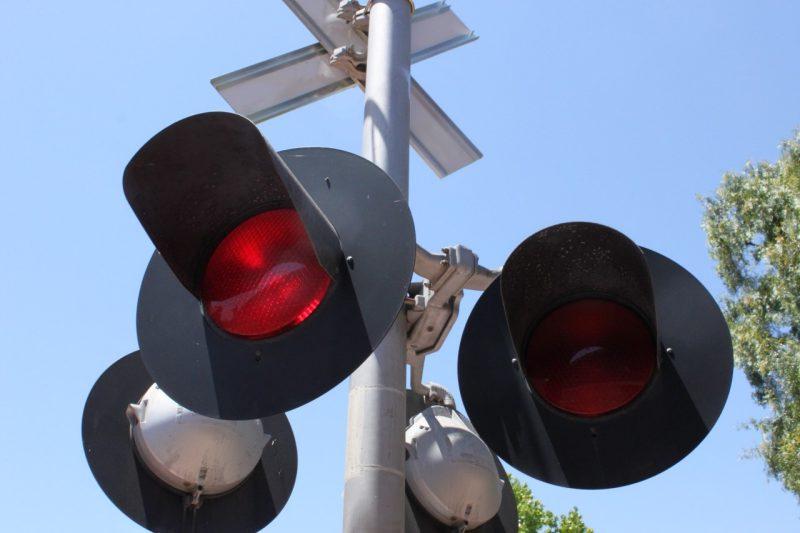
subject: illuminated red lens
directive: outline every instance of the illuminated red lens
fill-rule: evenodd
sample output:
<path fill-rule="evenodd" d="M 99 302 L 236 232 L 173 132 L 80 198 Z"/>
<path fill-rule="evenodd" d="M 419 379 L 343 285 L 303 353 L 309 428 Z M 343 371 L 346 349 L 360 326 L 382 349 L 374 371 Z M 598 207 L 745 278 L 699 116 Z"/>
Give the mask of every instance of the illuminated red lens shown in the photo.
<path fill-rule="evenodd" d="M 297 212 L 291 209 L 280 209 L 263 213 L 246 220 L 223 239 L 214 252 L 206 268 L 202 289 L 202 298 L 206 313 L 219 327 L 232 334 L 252 338 L 264 338 L 274 336 L 301 323 L 314 312 L 326 294 L 331 279 L 320 265 Z"/>
<path fill-rule="evenodd" d="M 655 343 L 649 328 L 639 315 L 624 306 L 608 300 L 585 299 L 566 304 L 547 315 L 534 329 L 528 342 L 525 365 L 525 370 L 530 384 L 539 395 L 555 407 L 573 414 L 590 417 L 602 415 L 623 407 L 637 397 L 647 385 L 656 365 Z"/>

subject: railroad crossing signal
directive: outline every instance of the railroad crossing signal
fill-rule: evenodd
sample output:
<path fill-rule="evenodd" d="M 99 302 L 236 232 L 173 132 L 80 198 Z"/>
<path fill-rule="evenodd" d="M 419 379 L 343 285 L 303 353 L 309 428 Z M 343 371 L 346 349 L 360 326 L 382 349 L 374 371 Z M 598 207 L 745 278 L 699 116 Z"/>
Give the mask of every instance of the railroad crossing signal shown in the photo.
<path fill-rule="evenodd" d="M 275 153 L 252 122 L 236 114 L 216 112 L 193 116 L 169 126 L 146 143 L 128 164 L 123 178 L 126 197 L 157 249 L 144 275 L 137 314 L 137 330 L 143 362 L 156 383 L 180 405 L 207 416 L 229 419 L 252 419 L 284 412 L 318 397 L 348 376 L 378 346 L 403 304 L 413 267 L 415 239 L 410 211 L 399 190 L 381 170 L 367 160 L 339 150 L 306 148 Z"/>
<path fill-rule="evenodd" d="M 725 403 L 732 379 L 732 347 L 727 325 L 714 299 L 692 275 L 668 258 L 637 245 L 621 233 L 599 224 L 571 223 L 549 227 L 528 238 L 509 256 L 501 275 L 481 297 L 470 316 L 461 341 L 458 366 L 460 390 L 467 411 L 479 434 L 498 455 L 517 469 L 546 482 L 574 488 L 609 488 L 634 483 L 662 472 L 691 452 L 713 427 Z"/>
<path fill-rule="evenodd" d="M 218 532 L 245 533 L 260 530 L 275 518 L 287 502 L 294 486 L 297 469 L 297 452 L 294 438 L 288 419 L 282 414 L 247 422 L 260 434 L 260 438 L 237 439 L 242 423 L 199 419 L 200 431 L 191 422 L 198 416 L 180 408 L 171 418 L 153 419 L 146 404 L 135 425 L 125 414 L 154 388 L 153 380 L 147 372 L 137 351 L 120 359 L 105 371 L 93 386 L 84 407 L 82 433 L 85 454 L 93 475 L 109 499 L 134 522 L 151 531 L 213 533 Z M 150 425 L 157 434 L 150 446 L 143 446 L 132 437 L 137 425 Z M 204 494 L 203 480 L 213 478 L 232 482 L 221 487 L 222 493 Z M 193 426 L 194 431 L 175 441 L 169 438 L 184 426 Z M 208 442 L 221 438 L 227 439 L 227 448 L 221 450 Z M 230 472 L 243 464 L 240 474 L 232 478 Z M 181 463 L 182 469 L 176 470 L 174 463 Z M 147 455 L 152 461 L 142 460 Z M 165 456 L 171 460 L 160 461 Z"/>
<path fill-rule="evenodd" d="M 730 335 L 718 306 L 699 282 L 682 267 L 605 226 L 586 223 L 559 224 L 534 234 L 511 253 L 501 273 L 482 268 L 469 250 L 457 245 L 441 261 L 416 246 L 413 221 L 402 191 L 383 170 L 359 156 L 320 147 L 275 152 L 253 125 L 354 85 L 366 90 L 367 37 L 387 40 L 398 65 L 424 59 L 477 38 L 442 1 L 416 10 L 410 28 L 410 58 L 401 51 L 410 19 L 393 18 L 411 0 L 373 0 L 363 7 L 353 0 L 284 0 L 320 43 L 212 80 L 213 85 L 240 115 L 207 112 L 172 124 L 146 143 L 125 168 L 125 195 L 156 248 L 143 279 L 137 313 L 138 351 L 116 362 L 94 385 L 83 414 L 84 449 L 92 471 L 109 498 L 134 521 L 153 531 L 254 531 L 269 523 L 283 507 L 293 487 L 297 460 L 293 437 L 284 412 L 320 396 L 353 372 L 381 343 L 400 312 L 409 313 L 410 335 L 387 349 L 379 375 L 407 360 L 402 346 L 415 362 L 411 387 L 435 391 L 421 382 L 424 355 L 439 348 L 456 318 L 463 288 L 485 289 L 466 325 L 459 352 L 459 385 L 471 423 L 445 402 L 410 393 L 408 412 L 417 425 L 406 428 L 409 476 L 405 502 L 406 533 L 437 532 L 456 527 L 489 533 L 512 533 L 518 527 L 514 501 L 503 468 L 488 449 L 521 471 L 547 482 L 575 488 L 609 488 L 637 482 L 671 467 L 700 443 L 719 417 L 731 385 L 732 364 Z M 402 187 L 407 140 L 440 178 L 482 157 L 476 148 L 411 77 L 397 84 L 395 61 L 377 61 L 370 72 L 391 88 L 381 105 L 395 105 L 394 119 L 366 128 L 380 142 L 370 146 Z M 349 497 L 368 495 L 375 508 L 370 519 L 358 520 L 345 489 L 345 527 L 354 532 L 391 514 L 393 523 L 403 523 L 401 466 L 391 473 L 401 481 L 371 493 L 369 475 L 361 478 Z M 392 443 L 394 421 L 370 421 L 365 407 L 356 417 L 364 434 L 353 457 L 374 459 L 373 472 L 391 471 L 392 455 L 374 443 Z M 397 417 L 394 378 L 372 383 L 363 387 L 389 391 L 368 407 L 385 418 Z M 456 455 L 430 451 L 456 433 L 465 440 L 450 445 L 482 456 L 463 469 Z M 426 264 L 421 294 L 408 294 L 414 262 Z M 446 492 L 448 473 L 468 481 L 472 490 L 458 496 Z M 370 6 L 382 4 L 382 31 L 369 31 Z M 424 325 L 426 343 L 413 345 Z M 410 117 L 403 101 L 410 87 Z"/>

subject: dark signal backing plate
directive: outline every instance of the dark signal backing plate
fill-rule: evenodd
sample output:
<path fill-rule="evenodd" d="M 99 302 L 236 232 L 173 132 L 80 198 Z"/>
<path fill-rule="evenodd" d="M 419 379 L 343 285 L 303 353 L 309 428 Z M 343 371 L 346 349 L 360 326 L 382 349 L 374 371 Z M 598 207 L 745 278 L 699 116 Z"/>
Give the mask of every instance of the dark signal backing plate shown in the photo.
<path fill-rule="evenodd" d="M 102 374 L 91 390 L 84 409 L 82 427 L 84 450 L 92 473 L 106 495 L 129 518 L 148 530 L 167 533 L 198 532 L 252 532 L 262 529 L 278 515 L 288 500 L 294 485 L 297 469 L 297 452 L 294 438 L 288 419 L 282 414 L 262 419 L 263 429 L 274 438 L 265 448 L 260 463 L 247 479 L 235 489 L 218 497 L 206 499 L 195 513 L 186 507 L 186 496 L 175 491 L 156 479 L 137 458 L 125 411 L 129 403 L 136 403 L 153 383 L 142 362 L 137 351 L 117 361 Z"/>
<path fill-rule="evenodd" d="M 509 330 L 498 278 L 482 295 L 468 320 L 460 346 L 458 368 L 460 392 L 470 419 L 485 442 L 502 458 L 516 468 L 537 479 L 566 487 L 593 489 L 618 487 L 640 481 L 666 470 L 691 452 L 703 439 L 716 421 L 726 401 L 732 377 L 732 347 L 727 325 L 714 299 L 692 275 L 676 263 L 655 252 L 643 249 L 653 283 L 658 331 L 662 344 L 658 370 L 647 389 L 633 402 L 619 411 L 600 417 L 586 418 L 569 415 L 548 405 L 530 390 L 520 366 Z"/>
<path fill-rule="evenodd" d="M 335 277 L 323 302 L 302 324 L 276 337 L 255 341 L 226 334 L 205 318 L 201 302 L 180 283 L 156 251 L 142 282 L 137 315 L 137 329 L 143 362 L 156 382 L 176 402 L 206 416 L 228 419 L 253 419 L 291 410 L 327 392 L 357 368 L 380 343 L 400 310 L 412 275 L 416 242 L 410 210 L 398 189 L 385 173 L 365 159 L 346 152 L 323 148 L 307 148 L 284 151 L 280 155 L 338 234 L 344 258 L 350 258 Z"/>

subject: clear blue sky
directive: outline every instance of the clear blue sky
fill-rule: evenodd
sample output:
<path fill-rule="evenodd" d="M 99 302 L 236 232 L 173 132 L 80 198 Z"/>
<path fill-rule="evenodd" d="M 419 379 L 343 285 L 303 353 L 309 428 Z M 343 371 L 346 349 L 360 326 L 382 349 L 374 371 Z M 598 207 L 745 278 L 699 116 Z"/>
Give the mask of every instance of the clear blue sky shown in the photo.
<path fill-rule="evenodd" d="M 153 247 L 122 197 L 121 176 L 125 164 L 142 143 L 168 123 L 197 112 L 228 109 L 208 79 L 311 43 L 311 36 L 280 1 L 59 1 L 4 2 L 0 22 L 0 129 L 2 258 L 0 264 L 0 339 L 2 407 L 0 505 L 3 531 L 134 531 L 138 529 L 105 498 L 85 464 L 79 431 L 83 404 L 93 382 L 114 360 L 137 348 L 134 319 L 139 283 Z M 487 265 L 499 265 L 522 238 L 550 224 L 572 220 L 599 221 L 624 231 L 640 244 L 667 254 L 687 267 L 718 296 L 723 292 L 707 253 L 696 195 L 713 192 L 725 170 L 740 169 L 746 160 L 775 159 L 778 143 L 800 125 L 800 3 L 794 0 L 453 2 L 458 14 L 482 36 L 478 42 L 415 66 L 414 75 L 484 152 L 485 159 L 441 182 L 412 154 L 411 202 L 420 242 L 431 249 L 460 242 L 475 249 Z M 741 457 L 759 438 L 741 424 L 761 414 L 738 370 L 728 404 L 712 434 L 685 461 L 658 477 L 630 487 L 600 492 L 560 489 L 526 478 L 546 506 L 561 512 L 576 504 L 597 532 L 706 532 L 799 531 L 800 510 L 794 498 L 766 479 L 761 462 Z M 289 504 L 269 530 L 283 532 L 340 531 L 347 383 L 290 414 L 301 454 L 298 481 Z M 359 153 L 362 94 L 352 90 L 270 122 L 261 128 L 276 147 L 331 146 Z M 461 317 L 443 350 L 430 358 L 425 377 L 457 390 L 455 366 L 461 328 L 477 296 L 466 296 Z"/>

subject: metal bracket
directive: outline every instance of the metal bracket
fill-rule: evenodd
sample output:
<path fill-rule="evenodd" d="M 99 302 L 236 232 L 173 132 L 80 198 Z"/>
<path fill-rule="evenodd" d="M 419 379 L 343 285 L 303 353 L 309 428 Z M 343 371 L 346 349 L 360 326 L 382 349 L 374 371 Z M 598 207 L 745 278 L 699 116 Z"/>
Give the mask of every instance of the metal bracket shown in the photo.
<path fill-rule="evenodd" d="M 424 395 L 425 403 L 431 405 L 440 405 L 451 409 L 455 409 L 455 403 L 454 398 L 450 392 L 443 386 L 434 382 L 430 382 L 423 385 L 427 391 Z"/>
<path fill-rule="evenodd" d="M 194 510 L 198 509 L 202 506 L 203 500 L 203 490 L 202 486 L 198 486 L 188 497 L 187 503 L 187 507 Z"/>
<path fill-rule="evenodd" d="M 340 0 L 337 10 L 337 17 L 352 25 L 353 28 L 366 34 L 369 27 L 369 16 L 370 10 L 375 0 L 369 0 L 365 6 L 361 4 L 358 0 Z M 413 0 L 408 0 L 412 15 L 415 10 L 415 5 Z"/>
<path fill-rule="evenodd" d="M 366 83 L 366 76 L 367 54 L 356 50 L 352 45 L 340 47 L 335 49 L 330 58 L 329 64 L 334 67 L 342 70 L 347 73 L 350 77 L 361 83 Z"/>
<path fill-rule="evenodd" d="M 478 258 L 470 249 L 460 245 L 444 249 L 443 272 L 436 280 L 423 282 L 420 293 L 413 296 L 413 301 L 407 308 L 408 321 L 410 326 L 408 338 L 409 349 L 417 356 L 423 356 L 438 350 L 441 346 L 458 313 L 458 304 L 463 294 L 463 288 L 472 277 L 477 268 Z"/>
<path fill-rule="evenodd" d="M 445 255 L 431 253 L 417 244 L 415 265 L 414 269 L 415 273 L 424 278 L 432 280 L 439 280 L 446 272 L 448 261 L 448 257 Z M 478 264 L 472 276 L 468 281 L 464 288 L 473 290 L 482 291 L 486 290 L 496 278 L 500 275 L 501 271 L 487 268 Z"/>
<path fill-rule="evenodd" d="M 342 19 L 349 23 L 353 20 L 358 12 L 365 9 L 365 6 L 361 5 L 357 0 L 340 0 L 337 10 L 337 17 Z"/>
<path fill-rule="evenodd" d="M 367 33 L 369 25 L 369 5 L 363 6 L 356 0 L 341 0 L 337 12 L 337 17 L 352 25 L 354 29 L 362 32 Z"/>
<path fill-rule="evenodd" d="M 443 249 L 444 255 L 441 261 L 442 272 L 433 280 L 426 280 L 420 284 L 412 285 L 411 297 L 407 300 L 406 311 L 409 327 L 407 336 L 406 363 L 411 366 L 411 386 L 417 393 L 428 394 L 428 388 L 421 383 L 425 356 L 440 349 L 457 319 L 464 288 L 479 269 L 477 255 L 466 247 L 458 245 Z"/>

